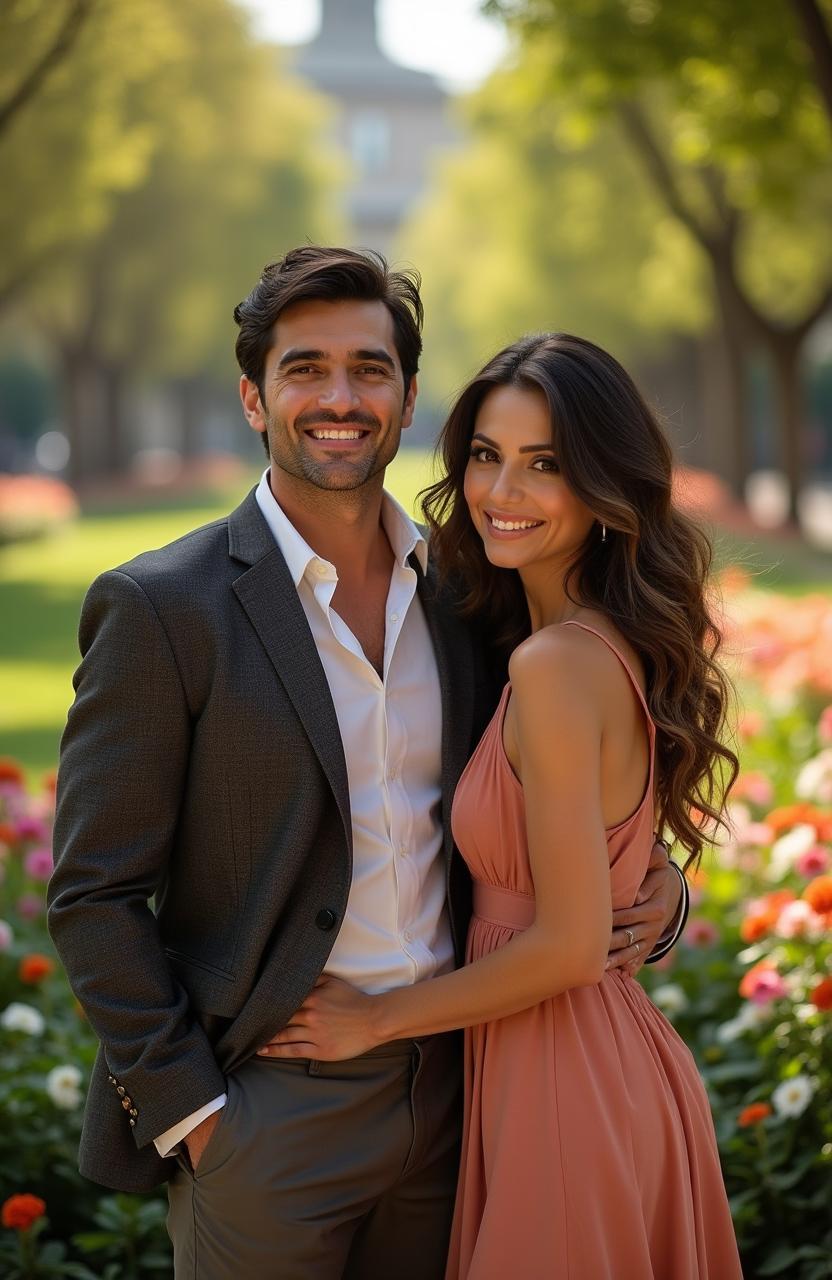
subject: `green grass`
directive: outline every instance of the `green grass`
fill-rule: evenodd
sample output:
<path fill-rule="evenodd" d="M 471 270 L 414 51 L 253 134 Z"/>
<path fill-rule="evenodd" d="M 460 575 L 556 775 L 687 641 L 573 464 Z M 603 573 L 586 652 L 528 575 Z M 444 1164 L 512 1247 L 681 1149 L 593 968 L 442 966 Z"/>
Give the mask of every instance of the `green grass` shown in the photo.
<path fill-rule="evenodd" d="M 165 498 L 150 508 L 98 510 L 49 538 L 0 548 L 0 752 L 0 756 L 10 756 L 22 763 L 32 777 L 55 767 L 61 733 L 72 697 L 71 676 L 78 662 L 77 627 L 83 595 L 92 580 L 102 571 L 127 560 L 143 550 L 164 545 L 189 530 L 225 514 L 243 498 L 247 485 L 238 490 L 181 500 L 174 507 Z M 430 454 L 404 450 L 388 473 L 388 486 L 402 504 L 413 511 L 417 491 L 430 479 Z"/>
<path fill-rule="evenodd" d="M 0 548 L 0 754 L 17 758 L 33 776 L 55 767 L 60 736 L 72 696 L 71 677 L 78 660 L 76 631 L 84 591 L 96 575 L 146 549 L 163 545 L 192 528 L 224 514 L 240 501 L 246 490 L 245 484 L 238 490 L 180 499 L 174 507 L 165 498 L 151 508 L 96 510 L 50 539 Z M 812 590 L 832 591 L 832 557 L 808 550 L 799 543 L 767 537 L 753 540 L 721 533 L 718 540 L 719 563 L 740 563 L 754 575 L 758 587 L 797 594 Z M 409 510 L 414 510 L 416 493 L 431 479 L 429 452 L 403 451 L 388 472 L 388 486 Z"/>

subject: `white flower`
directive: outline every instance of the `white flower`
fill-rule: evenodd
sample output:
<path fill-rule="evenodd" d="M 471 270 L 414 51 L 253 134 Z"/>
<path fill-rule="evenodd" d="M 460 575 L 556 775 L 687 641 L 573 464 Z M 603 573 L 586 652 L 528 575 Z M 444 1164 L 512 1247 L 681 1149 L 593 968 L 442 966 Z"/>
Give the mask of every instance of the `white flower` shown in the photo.
<path fill-rule="evenodd" d="M 736 1016 L 718 1027 L 716 1033 L 716 1038 L 719 1043 L 727 1043 L 735 1040 L 747 1031 L 755 1029 L 769 1020 L 770 1012 L 767 1006 L 761 1005 L 749 1000 L 742 1003 Z"/>
<path fill-rule="evenodd" d="M 815 1090 L 812 1081 L 806 1075 L 798 1075 L 781 1083 L 774 1091 L 772 1095 L 772 1103 L 776 1112 L 780 1115 L 793 1118 L 801 1115 L 808 1105 Z"/>
<path fill-rule="evenodd" d="M 688 1005 L 688 999 L 682 988 L 678 984 L 668 983 L 656 987 L 651 994 L 651 999 L 669 1018 L 684 1011 Z"/>
<path fill-rule="evenodd" d="M 793 868 L 797 858 L 807 852 L 817 844 L 817 836 L 814 826 L 807 824 L 799 824 L 776 841 L 772 846 L 768 877 L 775 880 L 779 879 Z"/>
<path fill-rule="evenodd" d="M 75 1109 L 82 1103 L 83 1095 L 80 1089 L 82 1074 L 78 1068 L 70 1064 L 54 1067 L 48 1074 L 46 1082 L 46 1090 L 54 1104 L 62 1109 L 71 1110 Z"/>
<path fill-rule="evenodd" d="M 804 765 L 798 774 L 795 784 L 795 792 L 798 798 L 824 804 L 832 802 L 832 748 L 826 748 Z"/>
<path fill-rule="evenodd" d="M 21 1031 L 31 1035 L 41 1035 L 45 1028 L 45 1022 L 41 1013 L 33 1007 L 21 1002 L 11 1002 L 0 1016 L 0 1023 L 5 1029 L 13 1031 Z"/>

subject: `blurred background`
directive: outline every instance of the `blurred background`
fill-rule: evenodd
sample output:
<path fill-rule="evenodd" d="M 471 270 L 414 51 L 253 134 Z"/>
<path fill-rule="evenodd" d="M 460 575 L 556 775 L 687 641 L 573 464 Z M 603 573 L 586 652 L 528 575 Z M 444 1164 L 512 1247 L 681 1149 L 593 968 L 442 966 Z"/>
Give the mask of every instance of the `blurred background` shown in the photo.
<path fill-rule="evenodd" d="M 389 483 L 408 506 L 432 475 L 431 448 L 453 394 L 496 348 L 527 330 L 568 329 L 603 344 L 627 365 L 663 416 L 677 451 L 677 499 L 712 528 L 730 668 L 738 681 L 737 734 L 744 766 L 732 805 L 733 832 L 696 875 L 694 920 L 664 973 L 644 979 L 694 1049 L 708 1082 L 747 1275 L 832 1276 L 832 1075 L 828 1030 L 832 997 L 832 97 L 831 0 L 219 0 L 6 0 L 0 7 L 0 665 L 0 1079 L 0 1274 L 118 1277 L 169 1274 L 160 1200 L 106 1196 L 73 1173 L 73 1152 L 93 1038 L 72 1001 L 43 928 L 43 887 L 49 872 L 53 773 L 77 658 L 75 634 L 83 592 L 97 572 L 231 509 L 257 478 L 263 452 L 239 412 L 232 312 L 267 262 L 304 240 L 368 246 L 422 272 L 427 328 L 417 416 Z"/>

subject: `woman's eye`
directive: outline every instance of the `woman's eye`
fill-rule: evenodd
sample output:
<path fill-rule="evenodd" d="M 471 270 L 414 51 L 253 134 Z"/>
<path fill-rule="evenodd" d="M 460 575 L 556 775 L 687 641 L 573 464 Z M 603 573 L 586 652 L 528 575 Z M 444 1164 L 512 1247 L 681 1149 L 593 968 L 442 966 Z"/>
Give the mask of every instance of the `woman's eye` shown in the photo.
<path fill-rule="evenodd" d="M 470 451 L 470 455 L 471 459 L 480 462 L 488 461 L 494 458 L 494 451 L 483 446 L 475 446 Z"/>
<path fill-rule="evenodd" d="M 552 458 L 537 458 L 533 464 L 533 468 L 541 471 L 545 473 L 560 473 L 560 468 L 557 462 Z"/>

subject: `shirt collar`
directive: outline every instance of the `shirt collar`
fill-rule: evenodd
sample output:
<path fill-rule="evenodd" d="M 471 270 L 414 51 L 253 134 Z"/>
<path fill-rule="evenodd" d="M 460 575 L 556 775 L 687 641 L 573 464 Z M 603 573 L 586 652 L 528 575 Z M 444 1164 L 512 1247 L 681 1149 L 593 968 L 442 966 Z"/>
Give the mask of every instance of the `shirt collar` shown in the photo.
<path fill-rule="evenodd" d="M 274 497 L 269 482 L 269 468 L 264 471 L 255 493 L 256 500 L 282 554 L 297 588 L 311 563 L 322 560 L 297 531 Z M 384 528 L 398 564 L 405 567 L 410 555 L 415 553 L 422 571 L 426 572 L 428 557 L 427 544 L 418 527 L 399 503 L 386 490 L 383 495 L 381 517 Z"/>

